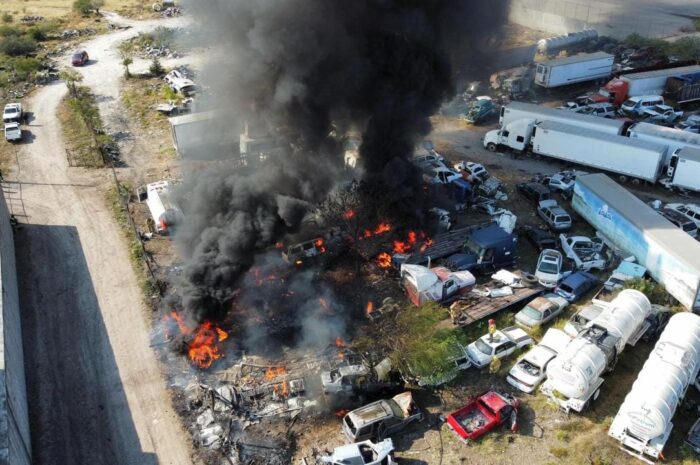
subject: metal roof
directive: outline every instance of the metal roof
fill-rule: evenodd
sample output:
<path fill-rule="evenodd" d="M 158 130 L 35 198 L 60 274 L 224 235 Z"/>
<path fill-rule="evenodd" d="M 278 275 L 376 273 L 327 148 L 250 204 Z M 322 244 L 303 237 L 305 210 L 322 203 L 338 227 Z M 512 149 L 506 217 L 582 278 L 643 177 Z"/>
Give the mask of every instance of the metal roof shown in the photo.
<path fill-rule="evenodd" d="M 614 60 L 614 56 L 610 54 L 603 52 L 594 52 L 596 53 L 580 54 L 568 57 L 544 61 L 539 63 L 540 64 L 552 67 L 562 65 L 571 64 L 589 61 L 606 58 L 609 58 L 611 61 Z"/>
<path fill-rule="evenodd" d="M 606 203 L 620 215 L 643 231 L 645 236 L 654 240 L 659 244 L 663 244 L 666 252 L 673 255 L 690 269 L 696 270 L 700 275 L 700 243 L 677 227 L 641 200 L 604 174 L 596 173 L 576 177 L 576 182 L 581 184 L 593 192 L 599 197 L 605 199 Z"/>
<path fill-rule="evenodd" d="M 544 121 L 537 126 L 542 129 L 558 131 L 581 136 L 591 139 L 603 140 L 627 146 L 630 146 L 654 151 L 662 153 L 666 151 L 667 147 L 661 144 L 646 141 L 589 129 L 553 121 Z"/>
<path fill-rule="evenodd" d="M 636 73 L 626 74 L 621 77 L 627 80 L 634 80 L 651 78 L 656 77 L 662 77 L 672 75 L 678 75 L 678 76 L 691 73 L 700 72 L 700 65 L 691 65 L 693 66 L 688 66 L 669 69 L 668 68 L 664 69 Z M 669 74 L 672 70 L 673 74 Z"/>

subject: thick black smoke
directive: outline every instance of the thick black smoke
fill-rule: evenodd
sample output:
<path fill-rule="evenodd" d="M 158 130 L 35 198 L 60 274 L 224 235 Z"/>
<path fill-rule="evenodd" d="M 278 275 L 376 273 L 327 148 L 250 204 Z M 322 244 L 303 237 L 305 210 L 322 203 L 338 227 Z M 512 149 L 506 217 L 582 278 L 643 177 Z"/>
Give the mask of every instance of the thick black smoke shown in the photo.
<path fill-rule="evenodd" d="M 191 0 L 186 11 L 194 17 L 195 37 L 208 47 L 208 61 L 198 79 L 211 91 L 199 103 L 218 111 L 230 124 L 227 131 L 211 130 L 210 138 L 228 138 L 240 131 L 245 121 L 261 122 L 271 134 L 283 135 L 291 147 L 284 154 L 256 168 L 223 170 L 219 168 L 191 176 L 187 181 L 186 224 L 176 236 L 185 258 L 184 283 L 178 288 L 186 308 L 199 318 L 226 307 L 236 291 L 241 275 L 254 263 L 256 256 L 289 231 L 297 229 L 307 206 L 319 201 L 336 183 L 342 164 L 342 141 L 349 130 L 361 134 L 360 156 L 364 175 L 369 181 L 385 184 L 392 196 L 386 201 L 421 208 L 416 196 L 417 174 L 407 159 L 412 155 L 415 144 L 431 130 L 429 118 L 453 92 L 453 78 L 459 71 L 453 64 L 467 65 L 483 54 L 479 46 L 498 33 L 505 15 L 508 0 Z M 198 154 L 197 158 L 212 158 L 206 154 Z"/>

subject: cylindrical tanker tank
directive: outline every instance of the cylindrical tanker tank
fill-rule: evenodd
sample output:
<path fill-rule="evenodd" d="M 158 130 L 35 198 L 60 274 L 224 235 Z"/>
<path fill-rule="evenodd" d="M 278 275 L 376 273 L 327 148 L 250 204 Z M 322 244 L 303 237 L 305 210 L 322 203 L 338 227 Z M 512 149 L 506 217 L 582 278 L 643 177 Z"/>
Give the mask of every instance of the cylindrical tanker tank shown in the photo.
<path fill-rule="evenodd" d="M 700 368 L 700 316 L 684 312 L 673 316 L 662 334 L 624 401 L 609 430 L 609 435 L 617 439 L 627 448 L 639 453 L 643 453 L 657 459 L 661 453 L 672 428 L 671 420 L 689 385 L 694 381 Z"/>
<path fill-rule="evenodd" d="M 600 315 L 590 322 L 588 326 L 597 326 L 605 328 L 609 333 L 619 338 L 616 347 L 619 354 L 622 351 L 625 345 L 632 335 L 639 330 L 640 326 L 644 321 L 651 311 L 651 303 L 645 295 L 637 290 L 628 289 L 622 291 Z"/>
<path fill-rule="evenodd" d="M 543 54 L 550 53 L 564 49 L 570 46 L 586 42 L 587 41 L 596 39 L 598 35 L 597 31 L 593 29 L 586 29 L 582 31 L 554 37 L 542 39 L 538 41 L 538 51 Z"/>
<path fill-rule="evenodd" d="M 569 398 L 578 398 L 584 395 L 592 384 L 605 370 L 607 366 L 607 359 L 605 353 L 589 341 L 585 339 L 576 338 L 553 360 L 547 366 L 546 372 L 548 380 L 554 390 Z"/>
<path fill-rule="evenodd" d="M 589 322 L 583 331 L 554 359 L 550 362 L 546 369 L 547 379 L 541 389 L 547 395 L 553 398 L 564 396 L 566 400 L 559 398 L 558 403 L 567 411 L 572 408 L 580 412 L 591 398 L 596 399 L 602 381 L 601 376 L 606 370 L 613 367 L 618 356 L 631 336 L 640 329 L 651 310 L 651 304 L 644 294 L 635 290 L 623 290 L 614 300 L 607 305 L 600 315 Z"/>

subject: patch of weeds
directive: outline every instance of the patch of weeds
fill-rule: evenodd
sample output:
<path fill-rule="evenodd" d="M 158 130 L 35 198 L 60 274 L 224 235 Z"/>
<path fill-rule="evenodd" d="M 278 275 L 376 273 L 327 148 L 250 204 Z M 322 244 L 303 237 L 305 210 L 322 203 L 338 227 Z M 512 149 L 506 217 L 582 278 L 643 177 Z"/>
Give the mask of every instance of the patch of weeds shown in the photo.
<path fill-rule="evenodd" d="M 564 447 L 561 447 L 554 446 L 550 447 L 549 452 L 554 456 L 559 459 L 562 459 L 568 457 L 569 453 L 568 449 Z"/>
<path fill-rule="evenodd" d="M 105 163 L 100 149 L 101 145 L 110 142 L 109 138 L 103 134 L 103 126 L 94 97 L 87 88 L 77 86 L 75 95 L 68 95 L 61 101 L 58 111 L 58 116 L 61 124 L 71 166 L 77 166 L 95 168 L 103 167 Z"/>

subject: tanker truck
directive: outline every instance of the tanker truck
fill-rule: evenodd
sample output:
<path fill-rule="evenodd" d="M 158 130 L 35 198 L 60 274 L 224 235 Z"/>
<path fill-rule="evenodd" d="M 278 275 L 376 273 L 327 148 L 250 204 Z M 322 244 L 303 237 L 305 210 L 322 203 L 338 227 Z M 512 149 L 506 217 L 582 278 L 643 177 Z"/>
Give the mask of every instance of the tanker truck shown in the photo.
<path fill-rule="evenodd" d="M 700 316 L 686 311 L 673 316 L 663 332 L 612 422 L 608 434 L 621 443 L 621 449 L 642 460 L 650 463 L 650 459 L 663 459 L 663 449 L 671 433 L 673 426 L 672 419 L 689 386 L 695 379 L 700 368 Z"/>
<path fill-rule="evenodd" d="M 547 367 L 547 380 L 541 387 L 541 391 L 568 414 L 572 410 L 580 413 L 593 401 L 598 398 L 603 380 L 602 375 L 613 370 L 618 358 L 628 341 L 636 339 L 637 333 L 643 330 L 645 320 L 651 310 L 651 303 L 641 292 L 628 289 L 621 292 L 613 301 L 606 305 L 600 315 L 589 322 L 577 336 Z"/>

